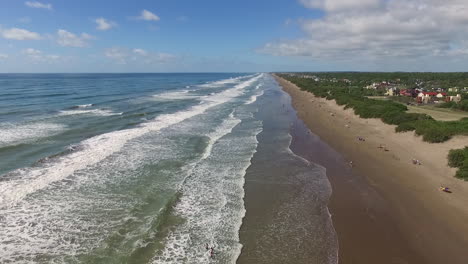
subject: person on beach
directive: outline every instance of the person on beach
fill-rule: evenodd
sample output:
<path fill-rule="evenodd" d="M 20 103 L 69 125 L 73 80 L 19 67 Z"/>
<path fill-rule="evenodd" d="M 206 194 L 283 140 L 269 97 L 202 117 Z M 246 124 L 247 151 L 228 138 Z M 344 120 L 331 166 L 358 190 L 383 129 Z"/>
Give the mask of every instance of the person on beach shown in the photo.
<path fill-rule="evenodd" d="M 214 253 L 215 255 L 214 251 L 214 247 L 211 247 L 210 250 L 210 257 L 213 258 L 214 258 Z"/>
<path fill-rule="evenodd" d="M 439 189 L 444 192 L 451 193 L 451 192 L 448 187 L 441 186 Z"/>

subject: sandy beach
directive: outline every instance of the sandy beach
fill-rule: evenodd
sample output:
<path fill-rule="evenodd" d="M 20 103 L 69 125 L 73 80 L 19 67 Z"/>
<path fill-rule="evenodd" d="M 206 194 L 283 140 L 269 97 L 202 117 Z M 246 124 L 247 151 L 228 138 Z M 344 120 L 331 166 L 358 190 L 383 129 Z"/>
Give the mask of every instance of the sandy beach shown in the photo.
<path fill-rule="evenodd" d="M 467 263 L 468 257 L 468 202 L 468 184 L 453 177 L 455 170 L 447 166 L 447 154 L 450 149 L 461 148 L 468 144 L 468 137 L 456 137 L 445 143 L 439 144 L 432 144 L 424 142 L 412 132 L 394 133 L 394 126 L 388 125 L 376 119 L 362 119 L 354 115 L 352 108 L 345 110 L 333 101 L 317 98 L 313 94 L 302 91 L 290 82 L 277 77 L 278 81 L 292 98 L 292 103 L 299 117 L 313 133 L 335 150 L 343 155 L 343 160 L 334 163 L 320 164 L 327 168 L 327 175 L 332 183 L 333 193 L 329 203 L 334 225 L 338 235 L 340 263 Z M 321 155 L 305 148 L 296 141 L 296 147 L 302 156 L 320 163 Z M 348 165 L 351 160 L 353 165 L 348 176 L 342 170 L 335 168 L 337 163 Z M 452 193 L 445 193 L 438 190 L 441 185 L 450 187 Z M 412 159 L 419 159 L 423 165 L 413 165 Z M 357 137 L 362 137 L 366 141 L 359 141 Z"/>

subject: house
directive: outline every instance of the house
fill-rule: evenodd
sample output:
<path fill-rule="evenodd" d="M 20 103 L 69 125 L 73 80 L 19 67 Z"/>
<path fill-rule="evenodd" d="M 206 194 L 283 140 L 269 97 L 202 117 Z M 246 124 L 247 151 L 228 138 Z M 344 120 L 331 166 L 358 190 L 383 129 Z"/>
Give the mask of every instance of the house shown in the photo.
<path fill-rule="evenodd" d="M 377 82 L 375 82 L 365 87 L 367 89 L 375 89 L 373 90 L 382 89 L 386 89 L 389 85 L 390 84 L 386 81 L 383 81 L 379 83 Z"/>
<path fill-rule="evenodd" d="M 414 93 L 415 95 L 415 90 L 409 89 L 403 89 L 401 90 L 400 91 L 400 95 L 404 96 L 413 97 Z"/>
<path fill-rule="evenodd" d="M 388 91 L 384 94 L 387 96 L 395 96 L 399 94 L 398 91 L 399 90 L 395 87 L 390 87 L 386 90 Z"/>
<path fill-rule="evenodd" d="M 446 93 L 430 92 L 420 92 L 417 96 L 417 102 L 420 103 L 424 103 L 426 104 L 432 101 L 436 100 L 438 101 L 442 99 L 447 95 Z"/>
<path fill-rule="evenodd" d="M 445 101 L 448 102 L 454 102 L 459 103 L 462 99 L 460 94 L 455 95 L 457 96 L 447 96 Z"/>
<path fill-rule="evenodd" d="M 422 103 L 426 104 L 430 102 L 431 101 L 431 97 L 428 93 L 422 92 L 420 92 L 417 96 L 417 101 L 418 103 Z"/>
<path fill-rule="evenodd" d="M 421 94 L 427 95 L 431 97 L 442 98 L 446 96 L 447 94 L 444 92 L 422 92 L 419 94 L 423 93 Z"/>
<path fill-rule="evenodd" d="M 459 90 L 459 88 L 457 87 L 450 87 L 452 88 L 448 88 L 448 92 L 458 92 Z"/>

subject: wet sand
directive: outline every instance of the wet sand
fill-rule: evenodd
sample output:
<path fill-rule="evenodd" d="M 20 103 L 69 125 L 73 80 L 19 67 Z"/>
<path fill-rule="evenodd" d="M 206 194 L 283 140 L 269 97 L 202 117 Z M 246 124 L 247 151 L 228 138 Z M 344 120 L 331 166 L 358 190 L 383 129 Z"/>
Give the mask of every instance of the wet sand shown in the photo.
<path fill-rule="evenodd" d="M 290 150 L 291 138 L 291 126 L 298 121 L 290 102 L 290 98 L 271 78 L 271 84 L 265 84 L 270 87 L 257 102 L 260 106 L 255 116 L 258 120 L 262 120 L 263 130 L 257 137 L 258 142 L 257 151 L 251 160 L 252 164 L 247 170 L 245 178 L 245 203 L 246 213 L 240 231 L 240 241 L 243 246 L 242 251 L 236 263 L 243 264 L 316 264 L 336 263 L 338 248 L 338 244 L 328 209 L 328 204 L 331 193 L 331 188 L 323 167 L 311 163 L 296 155 Z M 302 131 L 307 134 L 307 129 Z"/>
<path fill-rule="evenodd" d="M 301 91 L 294 85 L 282 79 L 276 79 L 291 96 L 293 105 L 299 117 L 313 133 L 304 137 L 301 126 L 294 126 L 292 150 L 300 155 L 327 168 L 327 175 L 332 185 L 333 191 L 329 206 L 338 236 L 340 263 L 468 263 L 468 202 L 468 184 L 453 178 L 454 170 L 446 166 L 446 155 L 449 149 L 456 147 L 462 147 L 468 143 L 468 137 L 457 137 L 444 144 L 429 144 L 416 137 L 411 132 L 396 134 L 393 126 L 389 126 L 376 119 L 359 119 L 350 109 L 346 110 L 330 101 L 314 97 L 311 93 Z M 450 186 L 454 193 L 446 194 L 437 190 L 440 185 Z M 413 157 L 422 160 L 423 165 L 417 166 L 410 163 Z M 381 144 L 385 145 L 388 151 L 377 147 Z M 366 141 L 357 141 L 358 136 L 364 137 Z M 348 161 L 353 161 L 353 168 L 348 165 Z M 336 158 L 337 154 L 343 159 Z"/>

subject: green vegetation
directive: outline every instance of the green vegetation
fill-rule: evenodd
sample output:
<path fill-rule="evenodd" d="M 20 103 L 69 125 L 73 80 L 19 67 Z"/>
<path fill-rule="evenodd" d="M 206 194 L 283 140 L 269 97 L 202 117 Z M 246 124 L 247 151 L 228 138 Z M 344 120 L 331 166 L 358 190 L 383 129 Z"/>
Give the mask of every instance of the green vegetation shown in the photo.
<path fill-rule="evenodd" d="M 320 82 L 310 78 L 305 78 L 283 74 L 280 76 L 294 83 L 303 90 L 311 92 L 316 96 L 325 98 L 328 100 L 335 100 L 337 104 L 346 106 L 344 108 L 352 108 L 356 114 L 362 118 L 379 118 L 385 123 L 393 125 L 397 125 L 396 132 L 415 131 L 416 135 L 422 136 L 424 141 L 434 143 L 444 142 L 456 135 L 468 135 L 468 118 L 464 118 L 458 121 L 439 121 L 435 120 L 429 115 L 418 113 L 407 113 L 408 108 L 404 105 L 398 102 L 391 100 L 378 100 L 367 98 L 368 94 L 368 89 L 363 88 L 363 83 L 369 83 L 369 78 L 381 80 L 385 76 L 391 75 L 393 79 L 398 78 L 404 79 L 399 73 L 322 73 L 313 75 L 321 77 Z M 434 79 L 430 79 L 435 82 L 435 76 L 444 77 L 442 80 L 448 84 L 456 83 L 447 76 L 462 76 L 468 84 L 468 73 L 449 73 L 445 74 L 437 73 L 416 73 L 415 76 L 426 75 Z M 463 165 L 459 167 L 456 177 L 468 180 L 468 155 L 463 156 Z M 336 80 L 344 78 L 351 80 L 347 82 Z M 413 76 L 409 73 L 404 74 L 408 76 Z"/>
<path fill-rule="evenodd" d="M 392 81 L 395 80 L 401 85 L 410 88 L 417 86 L 414 84 L 423 82 L 427 88 L 435 87 L 446 88 L 456 87 L 463 88 L 468 86 L 468 72 L 439 73 L 427 72 L 324 72 L 312 73 L 309 72 L 305 73 L 295 73 L 299 75 L 313 75 L 322 79 L 328 79 L 330 80 L 334 78 L 338 80 L 347 79 L 351 80 L 353 85 L 364 86 L 374 82 L 380 82 L 384 80 Z"/>
<path fill-rule="evenodd" d="M 462 101 L 458 103 L 452 102 L 446 102 L 442 104 L 441 104 L 437 107 L 445 108 L 449 108 L 457 110 L 466 111 L 468 112 L 468 100 L 462 100 Z"/>
<path fill-rule="evenodd" d="M 448 157 L 448 164 L 450 167 L 454 167 L 459 168 L 455 176 L 456 177 L 461 179 L 468 180 L 468 147 L 466 147 L 463 149 L 450 150 Z"/>

